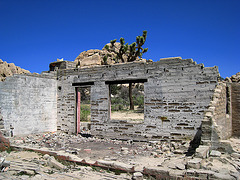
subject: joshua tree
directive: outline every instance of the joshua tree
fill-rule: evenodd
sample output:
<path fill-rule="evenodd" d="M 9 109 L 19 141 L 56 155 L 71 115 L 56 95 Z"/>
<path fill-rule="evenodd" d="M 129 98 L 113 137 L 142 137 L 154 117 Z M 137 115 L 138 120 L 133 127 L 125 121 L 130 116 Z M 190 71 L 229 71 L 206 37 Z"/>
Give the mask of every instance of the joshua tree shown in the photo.
<path fill-rule="evenodd" d="M 124 38 L 121 37 L 120 40 L 120 49 L 116 48 L 115 44 L 117 40 L 118 39 L 111 40 L 110 43 L 110 47 L 109 45 L 105 45 L 105 48 L 109 53 L 114 52 L 116 55 L 114 59 L 118 64 L 119 60 L 120 60 L 123 62 L 131 62 L 135 61 L 138 57 L 141 58 L 142 58 L 143 53 L 147 52 L 148 50 L 148 48 L 142 48 L 146 40 L 147 35 L 147 31 L 143 31 L 143 32 L 142 36 L 137 36 L 136 38 L 136 42 L 131 43 L 133 44 L 128 45 L 128 43 L 125 44 L 125 42 Z M 132 83 L 129 83 L 129 96 L 130 106 L 130 110 L 134 110 L 134 107 L 132 95 Z M 107 65 L 107 60 L 108 56 L 107 54 L 103 59 L 105 65 L 106 63 Z"/>
<path fill-rule="evenodd" d="M 110 53 L 113 52 L 116 54 L 115 59 L 114 57 L 115 62 L 119 62 L 120 59 L 123 62 L 128 61 L 126 62 L 131 62 L 135 61 L 138 57 L 141 58 L 142 58 L 143 53 L 147 52 L 148 50 L 148 48 L 144 48 L 144 50 L 142 47 L 144 44 L 146 40 L 147 35 L 147 31 L 143 31 L 143 35 L 141 36 L 137 36 L 136 38 L 136 42 L 131 43 L 133 44 L 128 45 L 128 43 L 125 44 L 125 42 L 124 38 L 121 37 L 120 40 L 120 45 L 121 45 L 119 49 L 117 48 L 116 48 L 115 44 L 117 40 L 118 39 L 111 40 L 110 43 L 110 47 L 109 45 L 105 45 L 105 49 Z M 107 55 L 105 56 L 104 57 L 104 62 L 106 62 L 108 55 Z M 124 60 L 124 56 L 128 58 L 126 58 Z"/>

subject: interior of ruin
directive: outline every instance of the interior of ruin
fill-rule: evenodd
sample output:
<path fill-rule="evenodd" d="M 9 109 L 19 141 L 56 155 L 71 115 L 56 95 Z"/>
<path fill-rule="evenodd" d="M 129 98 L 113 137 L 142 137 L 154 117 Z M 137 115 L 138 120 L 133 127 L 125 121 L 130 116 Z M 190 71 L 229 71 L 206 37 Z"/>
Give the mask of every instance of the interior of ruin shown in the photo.
<path fill-rule="evenodd" d="M 130 173 L 138 173 L 140 168 L 143 175 L 153 176 L 157 179 L 175 177 L 190 177 L 215 178 L 223 175 L 217 170 L 204 166 L 204 162 L 212 161 L 229 152 L 231 161 L 226 163 L 220 167 L 236 167 L 223 177 L 230 178 L 238 176 L 237 153 L 237 144 L 234 139 L 229 141 L 232 137 L 239 138 L 240 126 L 239 118 L 240 94 L 240 74 L 221 80 L 217 67 L 206 67 L 202 64 L 198 64 L 191 59 L 177 58 L 166 58 L 156 62 L 141 61 L 104 65 L 100 63 L 82 62 L 76 66 L 76 62 L 64 61 L 58 61 L 50 63 L 49 70 L 38 74 L 16 74 L 5 78 L 0 84 L 0 132 L 11 141 L 11 145 L 1 137 L 0 148 L 6 150 L 10 148 L 28 150 L 51 155 L 45 157 L 46 164 L 54 163 L 55 168 L 66 171 L 66 167 L 54 160 L 51 156 L 68 162 L 87 165 L 91 167 L 102 167 Z M 114 161 L 109 161 L 108 153 L 119 154 L 114 156 Z M 145 166 L 148 161 L 153 165 L 158 162 L 157 168 Z M 13 172 L 20 172 L 15 163 L 13 159 Z M 11 165 L 2 163 L 2 171 Z M 132 156 L 137 165 L 130 165 Z M 34 169 L 31 174 L 37 175 L 38 170 Z M 25 174 L 30 172 L 26 164 Z M 114 178 L 123 178 L 123 176 L 114 176 Z M 176 161 L 179 165 L 170 164 Z M 188 155 L 194 159 L 187 159 Z M 191 168 L 196 169 L 192 173 Z M 35 167 L 34 163 L 29 166 Z M 79 146 L 85 149 L 76 148 Z M 72 154 L 77 154 L 73 158 Z M 163 162 L 159 166 L 159 161 Z"/>

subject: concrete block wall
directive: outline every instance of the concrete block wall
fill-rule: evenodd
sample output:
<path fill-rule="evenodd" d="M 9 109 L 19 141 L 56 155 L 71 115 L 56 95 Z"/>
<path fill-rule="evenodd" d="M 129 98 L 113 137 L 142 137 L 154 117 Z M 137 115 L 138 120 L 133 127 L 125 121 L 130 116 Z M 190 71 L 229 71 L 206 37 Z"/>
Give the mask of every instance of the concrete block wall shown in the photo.
<path fill-rule="evenodd" d="M 60 131 L 67 133 L 75 133 L 76 129 L 76 116 L 75 118 L 76 112 L 76 96 L 75 87 L 72 86 L 73 78 L 73 76 L 70 76 L 66 74 L 62 75 L 64 76 L 58 76 L 57 89 L 57 120 L 58 118 L 57 125 L 57 130 Z"/>
<path fill-rule="evenodd" d="M 13 135 L 29 134 L 33 133 L 37 133 L 57 130 L 57 93 L 56 95 L 57 87 L 57 81 L 53 78 L 49 78 L 48 75 L 16 75 L 7 78 L 4 82 L 0 82 L 0 103 L 1 113 L 4 124 L 4 128 L 8 135 L 10 135 L 12 130 Z"/>
<path fill-rule="evenodd" d="M 240 137 L 240 83 L 232 83 L 232 94 L 231 92 L 232 100 L 232 135 L 238 137 Z"/>
<path fill-rule="evenodd" d="M 75 110 L 76 102 L 76 96 L 74 84 L 80 86 L 87 83 L 92 82 L 91 89 L 91 108 L 92 134 L 96 136 L 127 139 L 179 139 L 192 137 L 196 132 L 204 116 L 204 112 L 208 107 L 218 80 L 219 75 L 217 67 L 206 68 L 201 64 L 197 64 L 191 59 L 168 59 L 157 62 L 147 63 L 131 63 L 101 66 L 97 66 L 89 68 L 58 70 L 58 86 L 61 86 L 61 92 L 58 92 L 58 129 L 64 131 L 71 133 L 75 133 L 76 129 L 76 114 Z M 110 109 L 109 88 L 108 81 L 138 80 L 145 79 L 144 88 L 145 97 L 144 98 L 144 122 L 139 124 L 130 123 L 124 120 L 116 121 L 111 120 L 109 111 Z M 64 112 L 67 112 L 68 118 Z"/>

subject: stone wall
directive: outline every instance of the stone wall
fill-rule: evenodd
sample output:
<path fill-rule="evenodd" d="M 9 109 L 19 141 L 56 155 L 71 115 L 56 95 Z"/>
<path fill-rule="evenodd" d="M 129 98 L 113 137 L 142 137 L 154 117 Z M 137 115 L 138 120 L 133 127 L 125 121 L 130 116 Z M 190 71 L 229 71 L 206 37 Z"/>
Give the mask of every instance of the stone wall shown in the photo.
<path fill-rule="evenodd" d="M 240 137 L 240 84 L 238 83 L 232 83 L 232 128 L 233 126 L 232 131 L 233 134 L 231 135 L 235 136 Z"/>
<path fill-rule="evenodd" d="M 70 76 L 65 74 L 66 69 L 65 71 L 64 69 L 61 73 L 63 73 L 63 76 L 58 76 L 57 89 L 57 120 L 58 118 L 57 125 L 57 130 L 60 131 L 67 133 L 74 133 L 75 131 L 76 126 L 75 115 L 76 99 L 75 89 L 72 85 L 73 79 L 74 78 Z"/>
<path fill-rule="evenodd" d="M 28 134 L 51 131 L 56 131 L 57 115 L 57 93 L 56 95 L 57 87 L 57 83 L 55 79 L 49 77 L 50 73 L 49 75 L 16 75 L 7 78 L 4 82 L 0 82 L 0 105 L 2 117 L 4 124 L 4 128 L 7 133 L 7 135 L 11 135 L 11 130 L 14 135 Z"/>
<path fill-rule="evenodd" d="M 162 60 L 158 62 L 146 63 L 142 63 L 138 62 L 103 66 L 95 66 L 90 68 L 86 68 L 62 70 L 58 70 L 58 130 L 70 133 L 76 133 L 76 95 L 75 88 L 79 86 L 85 86 L 87 85 L 91 87 L 91 117 L 92 127 L 91 131 L 93 135 L 104 137 L 141 140 L 142 139 L 179 139 L 192 137 L 196 132 L 204 116 L 204 111 L 208 106 L 212 98 L 213 92 L 217 83 L 219 75 L 217 67 L 206 68 L 201 64 L 197 64 L 191 59 L 187 59 L 183 60 L 179 58 Z M 144 80 L 144 122 L 139 124 L 130 123 L 126 121 L 112 121 L 109 112 L 110 109 L 109 84 L 114 81 L 137 81 Z"/>
<path fill-rule="evenodd" d="M 213 147 L 218 147 L 221 140 L 225 140 L 231 137 L 232 133 L 232 122 L 231 91 L 231 84 L 229 83 L 223 82 L 219 82 L 214 92 L 213 98 L 209 105 L 209 109 L 205 110 L 205 115 L 202 123 L 202 128 L 203 132 L 202 139 L 205 143 L 209 143 L 211 142 Z"/>
<path fill-rule="evenodd" d="M 71 69 L 76 67 L 76 63 L 75 62 L 67 61 L 58 61 L 50 63 L 49 68 L 50 71 L 55 71 L 59 69 Z"/>

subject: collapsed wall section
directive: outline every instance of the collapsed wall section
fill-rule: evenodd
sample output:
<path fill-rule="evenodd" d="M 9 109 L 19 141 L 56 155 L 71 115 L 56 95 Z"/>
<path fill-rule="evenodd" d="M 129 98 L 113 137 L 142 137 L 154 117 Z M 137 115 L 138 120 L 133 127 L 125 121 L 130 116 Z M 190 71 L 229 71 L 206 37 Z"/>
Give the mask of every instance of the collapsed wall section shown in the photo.
<path fill-rule="evenodd" d="M 15 75 L 11 77 L 8 77 L 5 81 L 0 83 L 0 105 L 4 128 L 6 135 L 16 135 L 36 133 L 51 131 L 56 131 L 57 115 L 57 103 L 56 90 L 57 84 L 56 80 L 46 75 L 43 76 L 39 75 Z"/>
<path fill-rule="evenodd" d="M 130 63 L 102 66 L 97 66 L 89 68 L 62 70 L 58 71 L 59 86 L 61 90 L 58 94 L 58 130 L 62 130 L 69 133 L 76 133 L 76 127 L 76 96 L 75 87 L 83 85 L 92 82 L 91 87 L 91 117 L 92 127 L 91 131 L 93 135 L 103 137 L 141 140 L 142 139 L 179 139 L 192 137 L 196 132 L 204 116 L 204 111 L 208 106 L 213 94 L 219 75 L 217 67 L 206 68 L 201 64 L 197 64 L 190 59 L 183 60 L 181 59 L 168 59 L 157 62 L 147 63 Z M 143 123 L 130 123 L 126 120 L 112 121 L 109 113 L 110 109 L 109 81 L 139 80 L 140 79 L 146 80 L 144 84 L 144 119 Z M 62 113 L 63 110 L 68 113 Z"/>
<path fill-rule="evenodd" d="M 216 149 L 220 147 L 221 145 L 220 141 L 225 140 L 231 137 L 232 133 L 232 117 L 231 96 L 231 84 L 223 82 L 219 82 L 219 83 L 214 91 L 213 98 L 209 105 L 209 108 L 205 110 L 203 122 L 202 120 L 202 139 L 205 144 L 207 144 L 211 143 L 212 147 Z"/>

